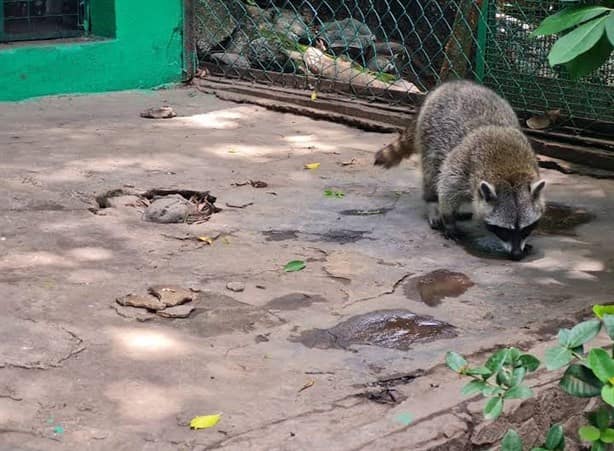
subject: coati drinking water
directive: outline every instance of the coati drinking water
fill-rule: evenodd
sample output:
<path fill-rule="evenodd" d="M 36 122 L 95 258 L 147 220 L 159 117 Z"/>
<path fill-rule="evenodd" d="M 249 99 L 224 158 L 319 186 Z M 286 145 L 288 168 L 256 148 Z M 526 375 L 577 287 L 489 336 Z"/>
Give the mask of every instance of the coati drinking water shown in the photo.
<path fill-rule="evenodd" d="M 472 203 L 474 217 L 482 220 L 488 230 L 497 236 L 512 259 L 519 260 L 525 255 L 526 242 L 544 212 L 545 204 L 543 193 L 545 181 L 540 178 L 536 156 L 526 136 L 522 133 L 518 119 L 508 102 L 489 89 L 469 81 L 451 81 L 443 84 L 428 94 L 415 121 L 393 142 L 377 152 L 374 163 L 390 169 L 415 152 L 421 153 L 423 180 L 423 198 L 427 204 L 430 227 L 442 230 L 446 237 L 455 239 L 459 237 L 456 221 L 461 204 Z"/>

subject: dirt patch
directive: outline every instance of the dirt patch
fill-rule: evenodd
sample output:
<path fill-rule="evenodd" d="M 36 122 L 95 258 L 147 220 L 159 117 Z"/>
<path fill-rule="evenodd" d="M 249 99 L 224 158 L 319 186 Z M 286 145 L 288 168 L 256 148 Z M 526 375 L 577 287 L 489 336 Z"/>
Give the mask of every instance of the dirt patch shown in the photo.
<path fill-rule="evenodd" d="M 369 345 L 401 350 L 409 350 L 412 344 L 419 342 L 426 342 L 444 338 L 451 338 L 457 335 L 454 327 L 448 324 L 426 316 L 419 316 L 409 311 L 408 310 L 380 310 L 352 317 L 345 321 L 329 329 L 314 329 L 303 332 L 300 336 L 291 338 L 291 341 L 299 342 L 308 347 L 313 348 L 328 349 L 332 348 L 347 349 L 353 345 Z"/>
<path fill-rule="evenodd" d="M 0 326 L 3 332 L 3 338 L 0 344 L 0 368 L 15 367 L 30 369 L 45 369 L 61 366 L 62 362 L 84 350 L 81 339 L 74 334 L 56 325 L 40 321 L 33 321 L 7 317 L 1 317 Z"/>
<path fill-rule="evenodd" d="M 311 295 L 303 293 L 293 293 L 270 300 L 264 307 L 268 309 L 279 310 L 296 310 L 307 307 L 315 303 L 325 303 L 329 301 L 320 295 Z"/>
<path fill-rule="evenodd" d="M 266 241 L 282 241 L 296 239 L 298 238 L 298 230 L 268 230 L 261 233 L 266 237 Z"/>
<path fill-rule="evenodd" d="M 404 287 L 404 293 L 407 298 L 413 299 L 416 293 L 424 303 L 430 306 L 435 306 L 440 304 L 443 298 L 450 297 L 457 297 L 461 295 L 474 284 L 469 277 L 462 273 L 454 272 L 444 269 L 439 269 L 410 280 Z"/>
<path fill-rule="evenodd" d="M 585 224 L 595 219 L 595 215 L 582 208 L 577 208 L 558 203 L 551 202 L 547 204 L 546 211 L 541 220 L 536 233 L 547 235 L 557 235 L 574 236 L 576 227 L 580 225 Z"/>
<path fill-rule="evenodd" d="M 154 189 L 144 192 L 139 192 L 126 188 L 121 188 L 108 191 L 95 197 L 96 206 L 90 210 L 96 214 L 99 209 L 114 208 L 124 206 L 136 208 L 140 207 L 144 208 L 143 217 L 146 221 L 161 223 L 196 223 L 206 221 L 213 214 L 222 210 L 215 205 L 216 198 L 207 191 L 201 191 L 182 189 Z"/>

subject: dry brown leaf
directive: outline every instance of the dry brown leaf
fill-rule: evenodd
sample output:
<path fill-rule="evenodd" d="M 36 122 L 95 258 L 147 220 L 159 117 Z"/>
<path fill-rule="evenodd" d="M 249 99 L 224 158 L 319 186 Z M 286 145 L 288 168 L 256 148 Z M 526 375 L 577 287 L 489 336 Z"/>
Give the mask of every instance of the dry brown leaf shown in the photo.
<path fill-rule="evenodd" d="M 310 380 L 301 387 L 298 392 L 300 393 L 301 392 L 311 387 L 315 384 L 315 380 Z"/>

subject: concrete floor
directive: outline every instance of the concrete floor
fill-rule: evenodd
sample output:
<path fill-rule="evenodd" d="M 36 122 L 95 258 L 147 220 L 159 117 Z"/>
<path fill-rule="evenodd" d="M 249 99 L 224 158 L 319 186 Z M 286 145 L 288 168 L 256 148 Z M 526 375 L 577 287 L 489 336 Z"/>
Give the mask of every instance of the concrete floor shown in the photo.
<path fill-rule="evenodd" d="M 191 450 L 195 449 L 282 450 L 421 449 L 455 434 L 460 420 L 446 413 L 461 401 L 459 380 L 441 367 L 446 350 L 472 354 L 493 346 L 514 343 L 528 350 L 552 336 L 558 324 L 593 304 L 612 301 L 614 252 L 612 199 L 614 182 L 544 171 L 549 199 L 592 211 L 597 218 L 569 235 L 535 235 L 534 253 L 522 262 L 477 258 L 430 230 L 424 218 L 419 173 L 413 160 L 389 172 L 372 166 L 373 153 L 393 137 L 222 101 L 189 89 L 44 99 L 0 106 L 0 192 L 3 202 L 0 229 L 0 450 Z M 404 309 L 454 325 L 457 337 L 414 343 L 408 351 L 361 344 L 336 348 L 307 340 L 312 329 L 327 329 L 353 316 L 384 309 Z M 96 194 L 125 186 L 145 190 L 158 187 L 210 190 L 223 210 L 205 223 L 165 225 L 143 222 L 139 210 L 129 207 L 90 212 Z M 201 310 L 187 319 L 140 321 L 120 316 L 112 306 L 119 295 L 142 293 L 155 284 L 173 284 L 197 290 Z M 431 308 L 411 288 L 413 278 L 439 269 L 465 273 L 475 284 L 463 294 Z M 379 404 L 362 395 L 393 377 L 400 403 Z M 169 120 L 140 119 L 142 109 L 163 104 L 173 105 L 179 117 Z M 222 413 L 221 422 L 212 429 L 193 431 L 186 425 L 193 416 Z M 286 274 L 282 266 L 294 259 L 306 260 L 306 269 Z M 179 238 L 187 236 L 222 236 L 211 245 Z M 266 189 L 232 185 L 252 179 L 267 182 Z M 351 215 L 346 210 L 388 209 L 385 214 Z M 228 291 L 228 282 L 243 282 L 244 292 Z M 325 197 L 326 188 L 345 192 L 344 198 Z M 398 415 L 411 414 L 414 423 L 405 426 Z M 320 162 L 317 170 L 304 170 L 304 163 Z"/>

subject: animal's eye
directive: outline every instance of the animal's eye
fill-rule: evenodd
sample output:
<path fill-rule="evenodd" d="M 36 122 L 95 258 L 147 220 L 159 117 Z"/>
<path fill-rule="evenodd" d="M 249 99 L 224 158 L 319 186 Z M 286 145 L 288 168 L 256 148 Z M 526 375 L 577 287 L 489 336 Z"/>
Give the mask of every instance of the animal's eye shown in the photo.
<path fill-rule="evenodd" d="M 495 234 L 497 237 L 503 241 L 507 242 L 511 241 L 511 239 L 513 231 L 510 229 L 486 223 L 486 227 L 490 232 Z"/>
<path fill-rule="evenodd" d="M 539 221 L 537 221 L 525 227 L 520 230 L 521 237 L 522 239 L 526 239 L 535 229 L 538 225 Z"/>

